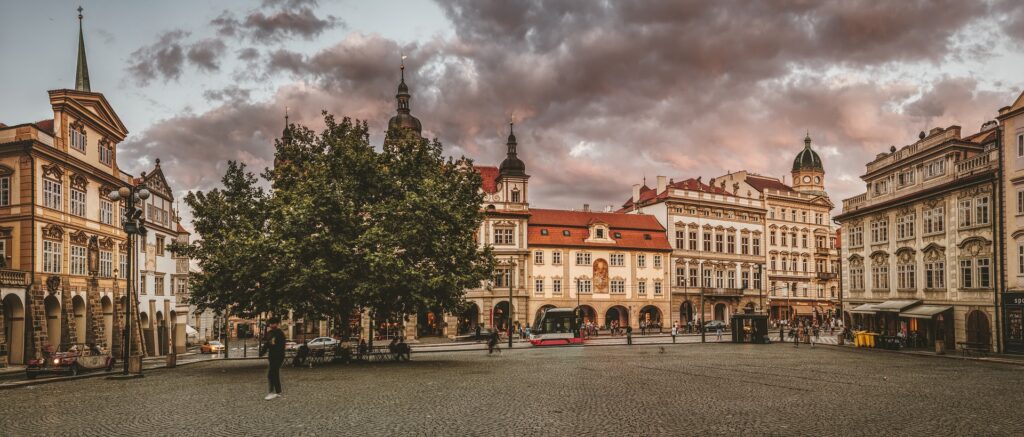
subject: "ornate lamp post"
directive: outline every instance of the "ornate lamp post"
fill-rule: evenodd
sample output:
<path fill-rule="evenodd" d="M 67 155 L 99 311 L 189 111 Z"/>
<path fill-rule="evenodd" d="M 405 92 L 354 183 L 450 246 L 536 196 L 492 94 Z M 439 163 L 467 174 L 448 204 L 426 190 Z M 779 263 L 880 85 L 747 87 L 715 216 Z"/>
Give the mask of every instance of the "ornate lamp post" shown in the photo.
<path fill-rule="evenodd" d="M 142 209 L 135 206 L 137 201 L 144 201 L 150 197 L 150 191 L 142 184 L 135 186 L 122 187 L 110 192 L 108 196 L 112 201 L 116 202 L 120 200 L 124 201 L 124 214 L 122 218 L 123 229 L 128 235 L 126 243 L 128 253 L 126 277 L 126 294 L 125 327 L 123 349 L 123 375 L 129 375 L 129 362 L 131 354 L 131 316 L 134 303 L 133 297 L 136 292 L 133 287 L 135 266 L 132 260 L 134 254 L 133 242 L 136 235 L 146 236 L 145 220 L 142 216 Z M 142 370 L 140 364 L 139 369 L 140 375 Z"/>

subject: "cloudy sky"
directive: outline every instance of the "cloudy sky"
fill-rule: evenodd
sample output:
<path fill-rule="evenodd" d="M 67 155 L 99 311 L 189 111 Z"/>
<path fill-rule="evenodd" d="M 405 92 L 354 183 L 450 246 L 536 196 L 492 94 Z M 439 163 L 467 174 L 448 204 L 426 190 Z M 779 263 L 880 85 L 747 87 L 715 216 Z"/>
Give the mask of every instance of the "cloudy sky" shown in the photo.
<path fill-rule="evenodd" d="M 149 168 L 157 157 L 178 193 L 215 187 L 228 160 L 239 160 L 258 170 L 272 164 L 272 140 L 282 132 L 284 107 L 291 107 L 292 120 L 319 129 L 321 110 L 367 120 L 381 142 L 388 118 L 394 113 L 399 59 L 405 53 L 413 114 L 422 120 L 425 134 L 442 140 L 451 155 L 467 155 L 479 164 L 496 165 L 503 158 L 508 118 L 515 117 L 520 154 L 531 176 L 532 206 L 565 208 L 621 204 L 631 193 L 630 185 L 662 175 L 677 178 L 713 176 L 740 169 L 776 176 L 786 176 L 808 130 L 825 163 L 827 187 L 835 201 L 864 191 L 858 176 L 875 153 L 913 142 L 919 131 L 955 123 L 972 133 L 1024 90 L 1024 2 L 1008 0 L 888 1 L 564 1 L 548 2 L 492 1 L 186 0 L 171 2 L 103 1 L 82 1 L 92 89 L 105 94 L 132 133 L 119 147 L 119 165 L 134 174 Z M 13 62 L 0 69 L 0 121 L 9 124 L 52 118 L 45 90 L 73 86 L 77 37 L 76 2 L 42 0 L 0 4 L 0 53 Z"/>

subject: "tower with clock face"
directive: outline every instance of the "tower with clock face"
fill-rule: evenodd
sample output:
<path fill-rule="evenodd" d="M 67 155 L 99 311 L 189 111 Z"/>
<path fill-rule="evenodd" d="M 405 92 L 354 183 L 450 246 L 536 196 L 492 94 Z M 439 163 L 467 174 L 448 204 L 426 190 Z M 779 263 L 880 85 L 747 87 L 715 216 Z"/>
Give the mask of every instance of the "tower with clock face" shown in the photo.
<path fill-rule="evenodd" d="M 799 152 L 794 161 L 792 169 L 792 189 L 799 191 L 825 195 L 824 184 L 824 170 L 820 156 L 811 148 L 811 139 L 808 133 L 804 140 L 805 147 Z"/>

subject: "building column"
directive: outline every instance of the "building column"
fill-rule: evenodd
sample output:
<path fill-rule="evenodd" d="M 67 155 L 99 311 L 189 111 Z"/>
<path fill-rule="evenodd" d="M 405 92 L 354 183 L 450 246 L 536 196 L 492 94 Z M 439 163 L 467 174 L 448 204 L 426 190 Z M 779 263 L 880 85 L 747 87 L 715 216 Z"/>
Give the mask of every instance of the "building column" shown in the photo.
<path fill-rule="evenodd" d="M 39 282 L 35 282 L 31 287 L 27 294 L 26 305 L 28 308 L 32 323 L 32 329 L 31 356 L 36 359 L 42 359 L 43 345 L 48 342 L 47 322 L 45 310 L 45 294 Z"/>
<path fill-rule="evenodd" d="M 60 291 L 61 295 L 61 311 L 62 315 L 61 320 L 61 337 L 58 344 L 67 344 L 72 342 L 77 339 L 77 333 L 76 324 L 74 320 L 74 310 L 72 301 L 73 297 L 66 277 L 62 282 L 62 286 Z"/>
<path fill-rule="evenodd" d="M 87 328 L 86 341 L 98 345 L 105 347 L 109 347 L 109 345 L 103 345 L 105 337 L 105 333 L 102 310 L 100 303 L 100 294 L 97 280 L 91 277 L 88 281 L 86 301 L 87 307 L 86 311 L 87 319 Z"/>

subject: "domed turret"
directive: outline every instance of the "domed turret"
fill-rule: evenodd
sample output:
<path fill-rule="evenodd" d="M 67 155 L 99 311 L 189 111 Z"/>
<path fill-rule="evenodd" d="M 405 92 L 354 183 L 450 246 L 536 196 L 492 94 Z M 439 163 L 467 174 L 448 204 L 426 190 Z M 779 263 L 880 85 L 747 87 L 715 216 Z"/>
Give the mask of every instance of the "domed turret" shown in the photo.
<path fill-rule="evenodd" d="M 500 176 L 525 176 L 525 163 L 517 157 L 517 141 L 513 131 L 513 123 L 510 122 L 510 132 L 507 141 L 507 157 L 502 162 L 499 169 Z"/>
<path fill-rule="evenodd" d="M 811 139 L 808 133 L 804 140 L 805 148 L 799 152 L 794 161 L 792 169 L 793 172 L 803 171 L 807 170 L 812 171 L 819 171 L 824 172 L 822 162 L 819 156 L 811 147 Z"/>
<path fill-rule="evenodd" d="M 421 122 L 415 117 L 411 115 L 409 103 L 411 97 L 408 87 L 404 81 L 404 61 L 401 67 L 401 78 L 396 97 L 398 105 L 397 110 L 397 114 L 389 120 L 388 130 L 397 129 L 410 129 L 420 135 L 422 129 Z"/>

